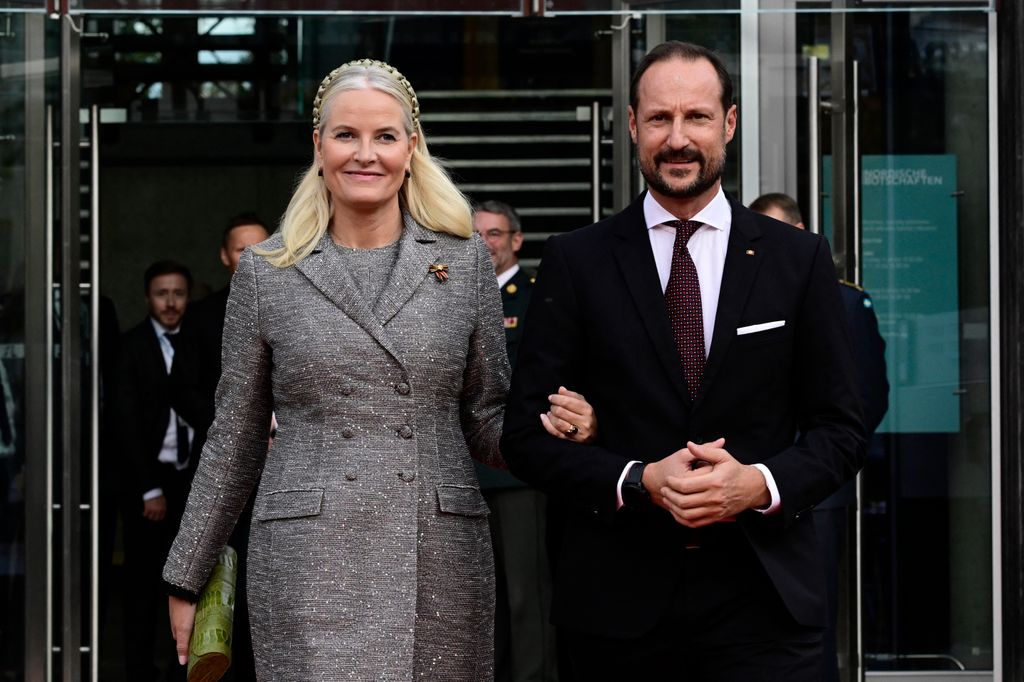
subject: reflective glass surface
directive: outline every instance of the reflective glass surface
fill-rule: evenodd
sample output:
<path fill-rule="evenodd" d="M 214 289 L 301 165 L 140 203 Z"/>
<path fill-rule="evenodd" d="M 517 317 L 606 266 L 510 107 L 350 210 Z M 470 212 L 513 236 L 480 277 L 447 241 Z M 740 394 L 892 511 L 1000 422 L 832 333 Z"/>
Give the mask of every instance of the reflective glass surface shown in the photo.
<path fill-rule="evenodd" d="M 523 0 L 126 0 L 71 0 L 71 12 L 136 12 L 174 14 L 286 14 L 290 15 L 307 14 L 335 15 L 340 14 L 475 14 L 518 15 L 523 13 Z"/>
<path fill-rule="evenodd" d="M 983 9 L 995 10 L 995 0 L 849 0 L 841 2 L 816 0 L 703 0 L 635 0 L 624 7 L 620 0 L 546 0 L 546 13 L 550 15 L 573 14 L 706 14 L 729 13 L 807 13 L 837 12 L 850 13 L 935 11 L 948 12 Z"/>
<path fill-rule="evenodd" d="M 0 41 L 0 679 L 20 679 L 24 669 L 25 563 L 25 458 L 26 454 L 25 375 L 25 250 L 24 217 L 26 210 L 26 173 L 25 102 L 26 94 L 24 17 L 16 15 L 6 21 L 0 16 L 0 26 L 5 25 L 11 37 Z"/>

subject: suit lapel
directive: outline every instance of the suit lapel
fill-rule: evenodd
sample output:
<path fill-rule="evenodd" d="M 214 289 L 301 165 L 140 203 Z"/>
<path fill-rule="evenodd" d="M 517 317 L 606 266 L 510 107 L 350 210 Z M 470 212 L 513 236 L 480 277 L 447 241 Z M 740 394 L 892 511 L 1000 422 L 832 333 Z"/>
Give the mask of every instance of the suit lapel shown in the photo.
<path fill-rule="evenodd" d="M 612 229 L 620 240 L 615 256 L 628 289 L 655 349 L 656 354 L 664 366 L 669 379 L 685 402 L 690 402 L 682 366 L 674 341 L 657 270 L 643 212 L 643 195 L 618 217 L 618 224 Z"/>
<path fill-rule="evenodd" d="M 399 247 L 398 258 L 388 280 L 379 297 L 374 310 L 381 325 L 386 325 L 410 299 L 419 285 L 429 278 L 435 277 L 429 271 L 430 266 L 436 263 L 441 253 L 436 233 L 420 226 L 408 214 L 404 214 L 405 224 Z"/>
<path fill-rule="evenodd" d="M 732 223 L 720 291 L 712 342 L 703 377 L 701 396 L 706 395 L 710 386 L 721 367 L 730 345 L 736 335 L 736 329 L 764 255 L 756 247 L 756 241 L 761 237 L 761 231 L 752 212 L 731 200 Z"/>
<path fill-rule="evenodd" d="M 351 286 L 348 274 L 332 243 L 329 234 L 325 233 L 317 247 L 310 255 L 295 264 L 296 269 L 308 279 L 316 288 L 385 349 L 399 364 L 403 364 L 400 354 L 385 332 L 383 326 L 360 294 Z"/>

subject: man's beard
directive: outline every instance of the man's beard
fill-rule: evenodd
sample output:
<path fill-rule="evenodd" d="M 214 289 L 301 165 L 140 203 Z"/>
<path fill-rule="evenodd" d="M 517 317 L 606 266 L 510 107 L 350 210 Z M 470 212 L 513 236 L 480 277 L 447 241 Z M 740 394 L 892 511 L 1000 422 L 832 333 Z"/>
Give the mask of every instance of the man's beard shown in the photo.
<path fill-rule="evenodd" d="M 652 165 L 648 165 L 637 150 L 637 159 L 641 172 L 649 187 L 662 196 L 680 199 L 691 198 L 701 195 L 714 186 L 721 177 L 724 168 L 726 152 L 723 146 L 722 154 L 709 161 L 698 149 L 686 148 L 680 151 L 663 150 L 654 155 Z M 659 171 L 659 164 L 665 162 L 694 162 L 698 162 L 698 170 L 695 177 L 687 184 L 681 187 L 673 187 Z"/>

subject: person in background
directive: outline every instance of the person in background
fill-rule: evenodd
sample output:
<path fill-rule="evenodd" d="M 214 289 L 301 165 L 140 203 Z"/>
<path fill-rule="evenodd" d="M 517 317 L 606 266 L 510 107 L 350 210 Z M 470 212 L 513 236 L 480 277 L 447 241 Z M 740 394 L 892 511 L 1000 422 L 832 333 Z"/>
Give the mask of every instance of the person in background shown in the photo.
<path fill-rule="evenodd" d="M 165 658 L 166 651 L 153 656 L 157 623 L 162 621 L 164 597 L 160 570 L 179 526 L 195 462 L 196 426 L 205 420 L 198 396 L 180 384 L 179 368 L 189 362 L 196 349 L 186 334 L 181 333 L 182 321 L 188 307 L 192 278 L 184 264 L 163 260 L 148 267 L 144 275 L 144 291 L 148 312 L 146 318 L 122 336 L 113 399 L 123 481 L 122 515 L 124 526 L 125 567 L 128 591 L 124 594 L 127 679 L 145 681 L 158 679 L 157 661 Z M 181 673 L 172 664 L 167 674 L 176 679 Z"/>
<path fill-rule="evenodd" d="M 887 412 L 889 387 L 885 358 L 885 342 L 880 333 L 871 297 L 860 285 L 839 279 L 841 297 L 851 338 L 858 389 L 867 434 L 869 439 Z M 853 482 L 849 482 L 834 494 L 815 507 L 813 515 L 825 568 L 829 616 L 823 638 L 825 667 L 822 682 L 837 682 L 839 678 L 838 660 L 837 629 L 840 616 L 839 569 L 842 558 L 847 552 L 846 543 L 849 515 L 856 505 L 856 494 Z M 796 201 L 784 193 L 768 193 L 757 198 L 750 205 L 751 210 L 803 229 L 802 214 Z"/>
<path fill-rule="evenodd" d="M 718 55 L 697 45 L 672 41 L 654 47 L 641 61 L 632 79 L 626 118 L 648 189 L 625 210 L 596 224 L 550 238 L 545 247 L 511 386 L 501 446 L 512 473 L 569 506 L 555 575 L 553 619 L 567 643 L 578 680 L 694 679 L 704 682 L 820 682 L 826 608 L 820 554 L 809 510 L 857 474 L 864 457 L 863 428 L 832 258 L 825 240 L 757 214 L 728 198 L 720 187 L 728 145 L 738 121 L 730 77 Z M 582 391 L 601 419 L 595 444 L 580 444 L 573 429 L 554 439 L 535 420 L 559 385 Z"/>
<path fill-rule="evenodd" d="M 525 485 L 509 473 L 477 462 L 476 467 L 482 491 L 491 511 L 490 523 L 496 575 L 495 634 L 495 677 L 498 682 L 552 682 L 558 679 L 556 643 L 554 629 L 549 620 L 551 592 L 550 570 L 546 547 L 546 497 L 540 492 Z M 502 299 L 506 347 L 510 364 L 514 368 L 517 349 L 522 336 L 533 283 L 532 277 L 519 266 L 518 254 L 524 241 L 519 215 L 505 202 L 490 200 L 476 204 L 473 215 L 474 230 L 482 237 L 493 263 Z M 560 395 L 552 400 L 568 400 L 573 396 Z"/>
<path fill-rule="evenodd" d="M 230 284 L 191 306 L 186 325 L 195 336 L 198 349 L 198 360 L 192 379 L 206 404 L 206 412 L 212 421 L 215 402 L 215 394 L 221 375 L 222 334 L 230 288 Z M 252 513 L 252 497 L 250 497 L 236 525 L 228 542 L 238 553 L 238 569 L 232 640 L 232 662 L 224 677 L 225 682 L 255 682 L 255 669 L 249 625 L 248 601 L 245 587 L 248 571 L 247 552 Z M 266 225 L 254 212 L 242 212 L 230 218 L 223 231 L 219 254 L 220 261 L 232 276 L 236 270 L 242 254 L 246 248 L 265 241 L 270 235 Z M 201 451 L 210 424 L 206 422 L 198 432 L 197 451 Z"/>

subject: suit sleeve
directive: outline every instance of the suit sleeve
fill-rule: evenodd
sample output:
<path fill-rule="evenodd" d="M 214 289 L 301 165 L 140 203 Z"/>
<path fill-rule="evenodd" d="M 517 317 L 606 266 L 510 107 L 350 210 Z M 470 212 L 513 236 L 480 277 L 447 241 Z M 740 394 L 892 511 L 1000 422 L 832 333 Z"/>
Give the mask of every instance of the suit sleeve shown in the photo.
<path fill-rule="evenodd" d="M 563 252 L 562 237 L 552 237 L 546 244 L 541 266 L 532 294 L 522 341 L 519 349 L 509 397 L 502 443 L 502 451 L 513 474 L 545 492 L 557 493 L 579 505 L 600 513 L 614 513 L 616 506 L 616 482 L 630 459 L 595 445 L 586 445 L 552 437 L 543 428 L 539 415 L 549 409 L 548 396 L 563 386 L 573 390 L 584 390 L 587 383 L 581 354 L 586 345 L 586 331 L 571 269 Z"/>
<path fill-rule="evenodd" d="M 214 565 L 218 554 L 228 539 L 235 523 L 260 475 L 267 452 L 270 419 L 272 408 L 271 381 L 271 350 L 261 331 L 255 257 L 250 250 L 245 250 L 233 279 L 225 322 L 223 375 L 217 391 L 216 416 L 208 434 L 180 528 L 163 571 L 163 577 L 173 593 L 194 598 L 202 589 Z"/>
<path fill-rule="evenodd" d="M 764 462 L 774 477 L 781 496 L 784 521 L 790 523 L 853 478 L 863 465 L 866 441 L 846 320 L 843 311 L 833 262 L 826 241 L 821 238 L 815 251 L 797 321 L 793 391 L 799 436 L 794 444 Z"/>
<path fill-rule="evenodd" d="M 473 239 L 477 265 L 475 276 L 477 293 L 476 322 L 470 338 L 460 398 L 460 418 L 462 429 L 473 457 L 485 464 L 502 469 L 506 468 L 499 450 L 499 446 L 510 373 L 502 321 L 502 304 L 490 258 L 480 238 L 474 234 Z"/>
<path fill-rule="evenodd" d="M 116 389 L 113 393 L 118 439 L 118 448 L 122 464 L 126 492 L 129 498 L 141 502 L 145 492 L 160 487 L 158 453 L 146 453 L 147 447 L 152 438 L 147 438 L 145 430 L 148 425 L 140 410 L 146 403 L 143 397 L 147 392 L 158 392 L 166 388 L 140 385 L 151 375 L 140 365 L 141 350 L 138 343 L 138 336 L 130 331 L 123 340 L 124 351 L 119 360 L 115 376 Z"/>

